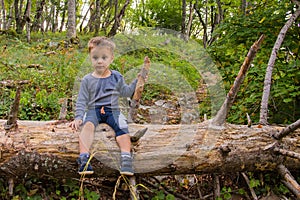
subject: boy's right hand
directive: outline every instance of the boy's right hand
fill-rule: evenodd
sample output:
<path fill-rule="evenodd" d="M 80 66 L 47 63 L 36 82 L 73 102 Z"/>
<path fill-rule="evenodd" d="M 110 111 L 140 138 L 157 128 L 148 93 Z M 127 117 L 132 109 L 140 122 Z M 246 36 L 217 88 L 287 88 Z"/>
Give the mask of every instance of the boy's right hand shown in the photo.
<path fill-rule="evenodd" d="M 69 126 L 70 127 L 75 130 L 77 131 L 82 123 L 82 120 L 78 119 L 76 119 L 70 123 Z"/>

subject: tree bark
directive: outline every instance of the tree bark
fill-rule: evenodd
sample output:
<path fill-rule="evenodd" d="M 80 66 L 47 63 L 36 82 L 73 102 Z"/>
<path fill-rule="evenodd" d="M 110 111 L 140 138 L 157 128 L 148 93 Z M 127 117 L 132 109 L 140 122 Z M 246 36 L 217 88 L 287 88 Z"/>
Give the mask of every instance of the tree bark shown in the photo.
<path fill-rule="evenodd" d="M 193 174 L 253 171 L 276 170 L 278 165 L 282 164 L 292 170 L 300 170 L 300 160 L 276 154 L 268 147 L 276 141 L 271 135 L 284 127 L 272 126 L 263 127 L 257 126 L 250 127 L 227 124 L 223 130 L 209 129 L 209 120 L 203 123 L 184 125 L 152 125 L 130 124 L 129 129 L 131 134 L 144 128 L 148 128 L 146 134 L 138 141 L 133 143 L 134 167 L 137 175 Z M 78 177 L 76 160 L 78 155 L 78 133 L 74 131 L 65 123 L 34 121 L 18 121 L 18 131 L 6 132 L 1 126 L 0 133 L 0 176 L 8 178 L 22 178 L 26 176 L 34 176 L 41 177 L 50 176 L 58 178 L 67 177 Z M 92 150 L 93 157 L 92 162 L 95 172 L 95 176 L 118 176 L 119 160 L 119 149 L 115 141 L 114 133 L 111 128 L 104 124 L 100 124 L 97 128 Z M 300 130 L 298 129 L 291 135 L 282 140 L 281 145 L 291 151 L 300 154 Z M 1 125 L 6 121 L 0 120 Z"/>
<path fill-rule="evenodd" d="M 268 124 L 268 104 L 270 93 L 272 77 L 272 73 L 279 48 L 280 48 L 283 41 L 288 30 L 293 23 L 298 17 L 300 14 L 300 8 L 298 8 L 288 21 L 285 24 L 282 28 L 279 34 L 272 50 L 271 56 L 270 56 L 265 76 L 263 92 L 261 104 L 260 113 L 260 124 Z"/>

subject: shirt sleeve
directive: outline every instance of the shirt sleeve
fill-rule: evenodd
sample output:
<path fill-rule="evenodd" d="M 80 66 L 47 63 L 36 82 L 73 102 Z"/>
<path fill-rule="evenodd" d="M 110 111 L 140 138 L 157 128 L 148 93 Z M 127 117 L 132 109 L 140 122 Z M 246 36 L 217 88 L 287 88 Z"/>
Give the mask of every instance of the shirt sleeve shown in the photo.
<path fill-rule="evenodd" d="M 132 97 L 134 93 L 136 86 L 137 83 L 137 79 L 133 80 L 128 86 L 126 83 L 123 76 L 121 74 L 121 76 L 118 83 L 118 87 L 120 94 L 120 96 L 125 97 Z"/>
<path fill-rule="evenodd" d="M 80 119 L 82 120 L 84 116 L 86 108 L 88 104 L 89 98 L 88 88 L 87 79 L 83 79 L 80 85 L 80 87 L 76 104 L 75 119 Z"/>

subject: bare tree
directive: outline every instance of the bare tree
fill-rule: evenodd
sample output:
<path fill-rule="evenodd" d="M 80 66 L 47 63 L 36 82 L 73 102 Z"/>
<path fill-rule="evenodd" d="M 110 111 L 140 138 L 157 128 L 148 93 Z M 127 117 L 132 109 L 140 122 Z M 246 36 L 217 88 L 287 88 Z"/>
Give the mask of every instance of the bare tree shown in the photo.
<path fill-rule="evenodd" d="M 189 38 L 190 36 L 192 24 L 193 18 L 193 14 L 194 6 L 192 2 L 190 2 L 189 9 L 189 17 L 186 29 L 186 37 Z"/>
<path fill-rule="evenodd" d="M 130 0 L 126 0 L 126 1 L 119 13 L 118 12 L 118 0 L 115 0 L 115 15 L 114 20 L 115 18 L 113 26 L 108 34 L 109 37 L 114 36 L 117 32 L 118 28 L 120 27 L 120 23 L 125 14 L 126 9 L 130 2 Z"/>
<path fill-rule="evenodd" d="M 31 40 L 31 36 L 30 23 L 31 19 L 30 21 L 31 7 L 31 0 L 27 0 L 26 13 L 25 11 L 24 19 L 26 22 L 26 32 L 27 42 L 30 42 Z"/>
<path fill-rule="evenodd" d="M 36 2 L 37 6 L 36 11 L 33 22 L 32 21 L 32 25 L 31 29 L 34 31 L 38 31 L 39 30 L 43 31 L 42 20 L 42 16 L 45 4 L 45 0 L 41 0 Z"/>
<path fill-rule="evenodd" d="M 64 3 L 64 5 L 62 11 L 61 22 L 59 32 L 62 32 L 64 28 L 66 15 L 67 4 L 67 0 L 65 0 Z"/>
<path fill-rule="evenodd" d="M 77 37 L 76 36 L 76 1 L 74 0 L 68 0 L 68 14 L 67 31 L 67 36 L 69 39 Z"/>
<path fill-rule="evenodd" d="M 181 27 L 181 31 L 182 35 L 185 35 L 186 33 L 186 6 L 187 8 L 186 4 L 186 0 L 182 0 L 182 18 Z"/>
<path fill-rule="evenodd" d="M 14 0 L 14 11 L 15 17 L 16 27 L 16 31 L 17 33 L 21 33 L 23 28 L 22 25 L 22 20 L 21 15 L 23 3 L 23 0 Z"/>
<path fill-rule="evenodd" d="M 213 32 L 216 25 L 220 24 L 223 19 L 223 9 L 222 9 L 220 0 L 216 0 L 217 6 L 217 8 L 216 8 L 212 6 L 208 6 L 206 1 L 202 2 L 205 4 L 202 6 L 198 4 L 201 3 L 197 0 L 194 4 L 194 8 L 197 15 L 202 26 L 203 30 L 203 42 L 204 48 L 205 48 L 212 43 L 215 39 L 216 38 L 212 37 Z"/>
<path fill-rule="evenodd" d="M 277 54 L 282 43 L 288 30 L 300 14 L 300 7 L 298 7 L 298 8 L 292 15 L 282 28 L 279 34 L 272 50 L 271 56 L 270 56 L 268 64 L 266 71 L 264 83 L 263 93 L 260 111 L 260 119 L 259 123 L 262 124 L 268 124 L 268 104 L 270 93 L 272 77 L 272 74 L 276 58 L 277 58 Z M 299 1 L 298 4 L 300 4 Z M 293 1 L 296 2 L 298 1 Z"/>
<path fill-rule="evenodd" d="M 94 18 L 95 18 L 94 23 L 95 35 L 97 35 L 99 33 L 101 17 L 100 10 L 100 0 L 96 0 L 96 6 Z"/>
<path fill-rule="evenodd" d="M 1 6 L 2 19 L 0 19 L 1 20 L 0 27 L 1 28 L 4 30 L 6 30 L 6 15 L 5 4 L 4 0 L 0 0 Z"/>

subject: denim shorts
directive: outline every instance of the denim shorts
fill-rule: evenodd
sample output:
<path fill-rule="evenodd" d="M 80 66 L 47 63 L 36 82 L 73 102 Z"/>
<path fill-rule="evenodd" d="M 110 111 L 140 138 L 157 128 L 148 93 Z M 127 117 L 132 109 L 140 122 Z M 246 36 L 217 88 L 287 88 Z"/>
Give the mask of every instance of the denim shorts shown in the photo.
<path fill-rule="evenodd" d="M 109 125 L 115 132 L 116 137 L 121 135 L 129 133 L 128 127 L 127 120 L 124 115 L 120 112 L 120 110 L 104 107 L 104 109 L 105 113 L 103 114 L 100 112 L 101 108 L 97 108 L 93 109 L 87 111 L 86 114 L 84 121 L 84 125 L 88 121 L 93 123 L 96 128 L 100 123 L 105 123 Z"/>

